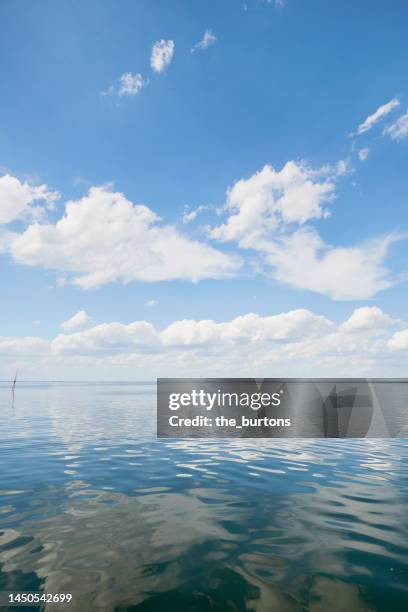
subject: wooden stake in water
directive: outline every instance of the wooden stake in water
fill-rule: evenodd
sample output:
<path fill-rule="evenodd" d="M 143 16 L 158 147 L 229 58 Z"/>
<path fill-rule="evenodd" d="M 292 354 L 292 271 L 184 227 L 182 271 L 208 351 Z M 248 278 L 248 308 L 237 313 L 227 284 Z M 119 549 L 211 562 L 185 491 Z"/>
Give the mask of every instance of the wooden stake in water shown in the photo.
<path fill-rule="evenodd" d="M 14 399 L 15 390 L 17 379 L 18 373 L 18 369 L 17 368 L 16 373 L 13 382 L 12 387 L 12 391 L 13 401 Z"/>

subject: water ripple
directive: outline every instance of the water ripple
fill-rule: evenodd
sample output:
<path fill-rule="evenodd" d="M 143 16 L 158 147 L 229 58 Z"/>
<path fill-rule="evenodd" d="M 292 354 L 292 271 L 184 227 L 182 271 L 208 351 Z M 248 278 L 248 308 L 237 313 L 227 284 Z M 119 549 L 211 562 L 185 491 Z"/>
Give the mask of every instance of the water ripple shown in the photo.
<path fill-rule="evenodd" d="M 19 590 L 71 591 L 75 598 L 70 610 L 251 610 L 262 611 L 385 610 L 407 610 L 408 587 L 408 442 L 401 440 L 156 440 L 153 387 L 51 386 L 20 388 L 11 411 L 6 390 L 0 390 L 1 411 L 0 546 L 0 589 Z"/>

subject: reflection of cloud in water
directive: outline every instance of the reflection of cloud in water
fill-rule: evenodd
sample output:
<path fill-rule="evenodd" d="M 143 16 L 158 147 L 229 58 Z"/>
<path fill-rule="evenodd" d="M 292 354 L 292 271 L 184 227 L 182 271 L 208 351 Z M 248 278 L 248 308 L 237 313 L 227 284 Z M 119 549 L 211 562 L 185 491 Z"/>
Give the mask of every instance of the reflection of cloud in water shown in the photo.
<path fill-rule="evenodd" d="M 378 609 L 371 598 L 377 582 L 400 602 L 406 597 L 408 518 L 406 514 L 406 442 L 389 440 L 155 440 L 154 396 L 127 392 L 114 393 L 110 387 L 68 390 L 63 388 L 38 393 L 28 389 L 18 395 L 14 415 L 2 429 L 4 459 L 13 459 L 0 487 L 3 531 L 0 542 L 1 579 L 20 588 L 23 579 L 37 588 L 40 580 L 48 592 L 73 591 L 77 602 L 70 610 L 125 610 L 129 603 L 158 611 L 195 609 L 253 610 L 257 612 L 306 610 L 310 611 Z"/>
<path fill-rule="evenodd" d="M 24 522 L 18 530 L 6 530 L 2 537 L 8 540 L 8 547 L 0 555 L 3 572 L 35 572 L 44 583 L 47 592 L 72 591 L 77 598 L 77 609 L 111 610 L 119 602 L 136 604 L 152 596 L 161 610 L 170 592 L 180 602 L 183 593 L 191 595 L 192 583 L 197 595 L 210 592 L 217 602 L 223 593 L 214 584 L 236 584 L 239 608 L 267 612 L 272 609 L 295 611 L 300 604 L 310 610 L 321 611 L 330 602 L 330 610 L 345 609 L 335 603 L 347 601 L 348 611 L 376 608 L 363 607 L 365 577 L 370 574 L 370 568 L 353 561 L 353 552 L 364 551 L 383 564 L 406 563 L 406 550 L 401 548 L 401 527 L 404 523 L 403 505 L 394 486 L 382 476 L 383 470 L 394 470 L 399 457 L 379 458 L 374 443 L 372 450 L 360 456 L 361 470 L 350 473 L 339 467 L 335 481 L 309 483 L 308 495 L 296 491 L 298 481 L 286 495 L 262 491 L 262 506 L 251 496 L 242 495 L 239 480 L 237 489 L 196 486 L 182 493 L 168 487 L 144 489 L 143 495 L 132 497 L 119 492 L 97 490 L 88 483 L 74 480 L 66 484 L 65 497 L 57 515 Z M 234 466 L 237 455 L 255 471 L 257 457 L 265 464 L 267 447 L 260 449 L 233 449 L 231 459 Z M 316 469 L 312 445 L 309 441 L 299 455 L 288 452 L 283 467 L 289 468 L 292 461 Z M 211 456 L 220 451 L 211 443 Z M 348 450 L 337 446 L 339 456 Z M 356 584 L 346 583 L 354 575 Z M 203 465 L 202 457 L 196 455 L 199 465 Z M 52 494 L 46 506 L 53 506 Z M 398 511 L 388 512 L 392 504 Z M 279 454 L 285 453 L 280 443 Z M 336 453 L 328 453 L 335 461 Z"/>
<path fill-rule="evenodd" d="M 194 558 L 194 548 L 207 540 L 219 542 L 219 549 L 228 551 L 239 536 L 235 536 L 222 527 L 222 521 L 232 519 L 231 510 L 221 500 L 215 505 L 210 505 L 193 496 L 175 493 L 154 493 L 141 497 L 130 497 L 117 493 L 88 490 L 86 483 L 74 482 L 68 486 L 68 497 L 59 514 L 51 520 L 28 521 L 17 530 L 5 530 L 0 541 L 1 545 L 17 542 L 17 546 L 1 552 L 0 558 L 3 572 L 35 572 L 43 580 L 47 592 L 74 592 L 78 606 L 70 609 L 92 609 L 93 604 L 109 610 L 115 602 L 128 599 L 135 603 L 142 601 L 149 593 L 165 591 L 178 585 L 182 578 L 183 557 L 189 554 Z M 26 544 L 18 547 L 18 541 L 29 535 Z M 234 517 L 238 518 L 240 511 L 236 509 Z"/>
<path fill-rule="evenodd" d="M 41 385 L 23 385 L 17 390 L 15 404 L 13 410 L 8 409 L 9 426 L 16 437 L 29 437 L 46 434 L 47 438 L 61 440 L 72 450 L 79 449 L 87 444 L 105 439 L 122 439 L 151 437 L 156 435 L 155 412 L 155 388 L 151 386 L 134 385 L 119 387 L 119 393 L 116 385 L 77 385 L 68 383 L 61 385 L 47 384 Z M 0 388 L 0 404 L 7 405 L 9 389 Z"/>

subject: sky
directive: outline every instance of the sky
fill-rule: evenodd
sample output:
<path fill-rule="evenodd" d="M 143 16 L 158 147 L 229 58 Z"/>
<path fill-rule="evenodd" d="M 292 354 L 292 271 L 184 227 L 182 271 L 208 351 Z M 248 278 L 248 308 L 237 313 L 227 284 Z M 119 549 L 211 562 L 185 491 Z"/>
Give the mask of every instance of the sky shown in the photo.
<path fill-rule="evenodd" d="M 408 353 L 407 266 L 408 41 L 406 35 L 408 5 L 405 1 L 245 0 L 131 0 L 46 1 L 4 0 L 0 5 L 0 269 L 2 288 L 0 306 L 0 380 L 12 379 L 18 367 L 20 378 L 43 380 L 150 380 L 163 376 L 405 376 Z"/>

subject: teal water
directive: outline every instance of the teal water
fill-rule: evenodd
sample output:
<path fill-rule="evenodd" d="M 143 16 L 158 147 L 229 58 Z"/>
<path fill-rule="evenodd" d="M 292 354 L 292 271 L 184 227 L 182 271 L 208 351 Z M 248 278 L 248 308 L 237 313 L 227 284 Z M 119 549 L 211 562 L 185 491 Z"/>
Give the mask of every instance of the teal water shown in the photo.
<path fill-rule="evenodd" d="M 408 608 L 408 440 L 156 440 L 155 385 L 19 384 L 13 405 L 9 387 L 0 386 L 0 590 L 36 590 L 73 593 L 73 602 L 68 606 L 48 605 L 47 610 L 166 611 L 254 611 L 259 612 L 369 610 L 405 612 Z"/>

